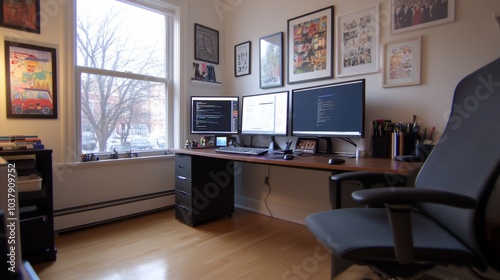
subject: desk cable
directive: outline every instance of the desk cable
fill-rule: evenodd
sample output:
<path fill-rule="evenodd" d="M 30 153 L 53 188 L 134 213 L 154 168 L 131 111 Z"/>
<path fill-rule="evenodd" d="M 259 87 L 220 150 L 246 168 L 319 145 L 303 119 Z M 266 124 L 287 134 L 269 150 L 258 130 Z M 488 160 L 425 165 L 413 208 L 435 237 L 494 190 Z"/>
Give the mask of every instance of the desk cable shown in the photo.
<path fill-rule="evenodd" d="M 270 172 L 271 166 L 268 166 L 268 173 L 266 177 L 265 178 L 265 183 L 268 187 L 268 192 L 264 200 L 265 205 L 272 219 L 273 217 L 274 219 L 273 214 L 268 205 L 267 200 L 271 192 L 272 186 L 271 188 L 270 179 Z"/>

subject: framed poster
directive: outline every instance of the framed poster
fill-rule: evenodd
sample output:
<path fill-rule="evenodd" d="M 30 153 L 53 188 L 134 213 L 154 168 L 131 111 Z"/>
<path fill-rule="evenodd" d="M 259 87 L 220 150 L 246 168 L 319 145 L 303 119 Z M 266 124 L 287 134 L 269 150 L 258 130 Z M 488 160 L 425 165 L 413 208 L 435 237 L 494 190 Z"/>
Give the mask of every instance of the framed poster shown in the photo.
<path fill-rule="evenodd" d="M 219 32 L 216 30 L 195 23 L 195 56 L 195 60 L 198 60 L 216 64 L 219 64 Z"/>
<path fill-rule="evenodd" d="M 29 32 L 36 33 L 40 34 L 40 0 L 18 1 L 20 0 L 1 0 L 2 6 L 0 12 L 0 26 L 16 29 Z"/>
<path fill-rule="evenodd" d="M 337 17 L 337 25 L 339 37 L 338 42 L 337 75 L 339 77 L 370 73 L 379 71 L 379 4 L 350 14 Z"/>
<path fill-rule="evenodd" d="M 57 75 L 56 68 L 56 49 L 8 41 L 5 41 L 6 73 L 6 90 L 7 118 L 38 118 L 53 119 L 57 118 L 57 86 L 56 79 Z"/>
<path fill-rule="evenodd" d="M 333 37 L 334 26 L 333 17 L 335 7 L 331 6 L 326 8 L 297 17 L 288 20 L 288 83 L 291 84 L 317 80 L 324 79 L 333 78 Z"/>
<path fill-rule="evenodd" d="M 421 66 L 421 37 L 413 39 L 389 43 L 384 46 L 384 52 L 385 56 L 384 60 L 384 64 L 383 87 L 390 87 L 414 85 L 420 84 Z"/>
<path fill-rule="evenodd" d="M 283 39 L 283 32 L 279 32 L 260 38 L 260 44 L 259 53 L 260 63 L 259 67 L 260 77 L 260 89 L 268 88 L 279 87 L 283 86 L 283 55 L 282 51 Z"/>
<path fill-rule="evenodd" d="M 242 43 L 235 46 L 234 55 L 235 64 L 234 66 L 235 76 L 237 77 L 241 76 L 248 75 L 251 73 L 251 43 L 252 42 L 249 41 Z"/>
<path fill-rule="evenodd" d="M 412 0 L 410 5 L 408 5 L 409 1 L 405 0 L 390 0 L 391 22 L 391 34 L 395 34 L 404 32 L 428 27 L 455 21 L 455 0 L 438 1 L 420 0 Z"/>

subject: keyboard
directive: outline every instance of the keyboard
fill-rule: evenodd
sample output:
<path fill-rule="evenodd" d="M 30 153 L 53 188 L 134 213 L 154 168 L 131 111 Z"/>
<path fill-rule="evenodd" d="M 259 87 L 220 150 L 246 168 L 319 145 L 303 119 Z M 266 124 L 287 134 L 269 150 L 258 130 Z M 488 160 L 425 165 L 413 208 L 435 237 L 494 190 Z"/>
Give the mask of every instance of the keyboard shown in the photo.
<path fill-rule="evenodd" d="M 255 155 L 259 156 L 264 155 L 268 152 L 268 149 L 264 148 L 246 147 L 238 147 L 228 146 L 226 147 L 220 147 L 215 149 L 216 152 L 224 153 L 228 153 L 246 155 Z"/>

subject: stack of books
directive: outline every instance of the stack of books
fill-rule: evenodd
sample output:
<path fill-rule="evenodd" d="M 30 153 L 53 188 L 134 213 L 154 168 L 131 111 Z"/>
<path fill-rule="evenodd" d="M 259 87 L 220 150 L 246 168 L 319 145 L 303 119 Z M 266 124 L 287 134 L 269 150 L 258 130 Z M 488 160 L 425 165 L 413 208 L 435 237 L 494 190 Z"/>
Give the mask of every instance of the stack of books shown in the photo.
<path fill-rule="evenodd" d="M 44 145 L 43 145 L 41 140 L 38 136 L 32 135 L 14 135 L 12 136 L 0 136 L 0 150 L 15 150 L 38 149 L 44 149 Z"/>

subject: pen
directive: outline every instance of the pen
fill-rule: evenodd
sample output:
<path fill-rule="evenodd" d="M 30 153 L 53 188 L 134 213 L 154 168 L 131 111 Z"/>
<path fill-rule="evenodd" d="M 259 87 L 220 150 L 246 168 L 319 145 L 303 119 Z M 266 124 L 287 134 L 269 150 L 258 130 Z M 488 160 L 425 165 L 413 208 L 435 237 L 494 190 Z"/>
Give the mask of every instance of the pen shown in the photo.
<path fill-rule="evenodd" d="M 433 134 L 435 130 L 435 129 L 434 125 L 431 129 L 430 133 L 429 134 L 429 140 L 431 140 L 432 142 L 433 138 Z"/>

